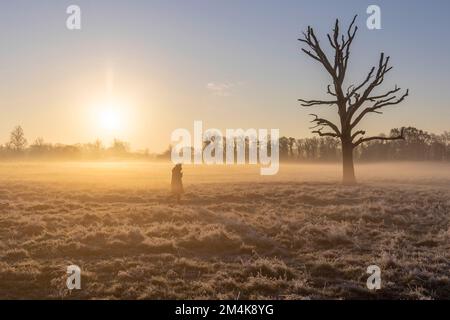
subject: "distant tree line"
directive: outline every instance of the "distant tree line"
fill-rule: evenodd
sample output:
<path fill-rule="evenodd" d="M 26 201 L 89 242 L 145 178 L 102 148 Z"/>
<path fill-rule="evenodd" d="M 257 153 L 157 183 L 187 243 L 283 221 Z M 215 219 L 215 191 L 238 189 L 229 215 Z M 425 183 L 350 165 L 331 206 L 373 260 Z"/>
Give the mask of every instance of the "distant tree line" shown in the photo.
<path fill-rule="evenodd" d="M 135 152 L 130 152 L 130 144 L 116 138 L 109 147 L 104 146 L 100 139 L 91 143 L 67 145 L 58 143 L 54 144 L 46 142 L 40 137 L 36 139 L 32 143 L 28 143 L 23 130 L 21 126 L 17 126 L 10 134 L 10 140 L 4 144 L 0 145 L 0 159 L 6 159 L 29 158 L 31 159 L 80 160 L 116 158 L 144 158 L 151 157 L 148 150 L 144 150 Z"/>
<path fill-rule="evenodd" d="M 450 132 L 446 132 L 440 135 L 431 134 L 413 127 L 403 128 L 404 140 L 396 140 L 392 141 L 384 140 L 374 140 L 360 144 L 354 151 L 354 159 L 360 161 L 450 161 Z M 297 139 L 292 137 L 286 137 L 284 136 L 279 139 L 279 148 L 280 160 L 286 162 L 337 162 L 342 160 L 342 152 L 340 140 L 336 138 L 328 137 L 317 137 Z M 163 154 L 158 155 L 158 159 L 170 159 L 171 153 L 171 145 Z M 381 137 L 393 137 L 400 135 L 401 129 L 392 129 L 389 136 L 380 134 Z M 245 140 L 245 156 L 248 161 L 248 156 L 250 139 Z M 214 141 L 203 141 L 203 149 Z M 195 151 L 191 148 L 192 159 Z M 224 159 L 226 159 L 226 149 L 224 149 Z M 226 138 L 224 138 L 223 145 L 226 145 Z M 236 160 L 236 144 L 234 150 Z M 268 147 L 270 152 L 270 143 Z"/>
<path fill-rule="evenodd" d="M 10 140 L 4 144 L 0 145 L 0 159 L 30 158 L 28 159 L 97 160 L 114 158 L 135 159 L 155 159 L 166 160 L 171 158 L 171 147 L 160 155 L 152 154 L 147 150 L 131 152 L 129 143 L 115 138 L 113 142 L 108 148 L 99 140 L 90 143 L 69 145 L 56 143 L 56 144 L 45 142 L 43 138 L 38 138 L 29 144 L 22 128 L 18 125 L 10 134 Z M 361 161 L 450 161 L 450 132 L 446 132 L 440 135 L 433 134 L 413 127 L 404 128 L 404 140 L 389 141 L 377 140 L 361 144 L 355 151 L 355 159 Z M 292 137 L 280 137 L 279 144 L 280 160 L 288 162 L 336 162 L 341 160 L 342 154 L 339 140 L 331 137 L 318 137 L 297 139 Z M 390 136 L 399 135 L 400 129 L 391 129 Z M 246 158 L 248 158 L 248 147 L 246 147 Z M 210 142 L 206 141 L 203 146 L 206 147 Z"/>
<path fill-rule="evenodd" d="M 446 132 L 440 135 L 433 134 L 413 127 L 404 128 L 404 140 L 388 141 L 378 140 L 362 143 L 354 152 L 355 159 L 361 161 L 450 161 L 450 132 Z M 280 137 L 280 159 L 290 161 L 320 161 L 327 162 L 340 161 L 342 156 L 339 139 L 328 137 L 318 137 L 298 139 L 290 137 Z M 400 129 L 392 129 L 389 136 L 396 136 L 400 133 Z"/>

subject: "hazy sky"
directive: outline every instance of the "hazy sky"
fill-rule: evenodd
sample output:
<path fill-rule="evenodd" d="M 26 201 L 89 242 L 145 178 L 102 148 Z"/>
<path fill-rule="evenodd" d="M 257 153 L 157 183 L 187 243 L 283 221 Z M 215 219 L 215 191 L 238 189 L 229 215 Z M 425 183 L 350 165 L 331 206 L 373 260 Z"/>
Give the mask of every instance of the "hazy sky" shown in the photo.
<path fill-rule="evenodd" d="M 358 1 L 216 0 L 143 1 L 63 0 L 2 0 L 0 6 L 0 143 L 6 142 L 12 128 L 18 124 L 22 125 L 30 143 L 39 135 L 48 141 L 65 143 L 88 142 L 100 138 L 108 145 L 114 136 L 130 141 L 133 149 L 148 148 L 152 151 L 161 151 L 170 143 L 170 132 L 179 127 L 192 129 L 194 120 L 203 120 L 206 127 L 229 128 L 279 128 L 281 135 L 300 137 L 310 136 L 308 113 L 332 114 L 328 107 L 317 110 L 299 108 L 298 98 L 322 98 L 329 79 L 319 65 L 301 53 L 297 38 L 310 23 L 322 38 L 332 29 L 334 18 L 340 18 L 346 25 L 356 13 L 360 31 L 355 41 L 349 76 L 355 82 L 362 81 L 371 66 L 376 64 L 381 50 L 390 55 L 394 68 L 385 84 L 410 88 L 411 94 L 407 101 L 386 111 L 384 115 L 373 115 L 361 124 L 371 133 L 388 132 L 389 128 L 412 125 L 437 133 L 450 129 L 450 58 L 450 2 L 446 0 L 424 1 Z M 66 8 L 72 4 L 80 5 L 82 12 L 82 30 L 70 32 L 66 27 Z M 369 31 L 366 27 L 366 10 L 369 4 L 378 4 L 382 11 L 382 30 Z"/>

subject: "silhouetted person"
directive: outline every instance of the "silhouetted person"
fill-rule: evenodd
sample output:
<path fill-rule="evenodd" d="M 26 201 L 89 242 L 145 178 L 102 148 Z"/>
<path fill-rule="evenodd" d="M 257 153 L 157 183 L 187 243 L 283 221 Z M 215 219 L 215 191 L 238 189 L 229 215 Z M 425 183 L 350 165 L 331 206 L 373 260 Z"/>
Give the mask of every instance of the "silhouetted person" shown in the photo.
<path fill-rule="evenodd" d="M 185 191 L 183 190 L 182 177 L 183 175 L 182 170 L 182 166 L 181 164 L 177 164 L 172 170 L 172 176 L 171 183 L 172 193 L 178 202 L 180 202 L 181 196 L 181 194 Z"/>

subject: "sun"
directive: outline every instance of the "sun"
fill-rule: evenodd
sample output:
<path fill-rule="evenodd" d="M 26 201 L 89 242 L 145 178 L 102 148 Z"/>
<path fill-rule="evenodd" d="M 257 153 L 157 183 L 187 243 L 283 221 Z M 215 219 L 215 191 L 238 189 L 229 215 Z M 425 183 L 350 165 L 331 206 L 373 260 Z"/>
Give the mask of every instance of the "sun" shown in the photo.
<path fill-rule="evenodd" d="M 106 99 L 99 99 L 89 104 L 89 111 L 90 115 L 89 119 L 89 130 L 90 134 L 104 140 L 109 140 L 113 138 L 123 138 L 130 134 L 130 123 L 132 123 L 131 118 L 133 114 L 133 110 L 128 102 L 122 99 L 114 98 L 108 98 Z"/>
<path fill-rule="evenodd" d="M 121 129 L 122 122 L 121 124 L 121 118 L 118 110 L 112 106 L 108 106 L 108 107 L 102 109 L 99 113 L 99 122 L 101 129 L 103 129 L 109 131 L 116 131 L 120 129 Z"/>
<path fill-rule="evenodd" d="M 125 115 L 125 109 L 123 105 L 116 101 L 109 101 L 102 103 L 97 104 L 94 108 L 95 112 L 95 118 L 96 126 L 105 133 L 118 133 L 124 129 Z"/>

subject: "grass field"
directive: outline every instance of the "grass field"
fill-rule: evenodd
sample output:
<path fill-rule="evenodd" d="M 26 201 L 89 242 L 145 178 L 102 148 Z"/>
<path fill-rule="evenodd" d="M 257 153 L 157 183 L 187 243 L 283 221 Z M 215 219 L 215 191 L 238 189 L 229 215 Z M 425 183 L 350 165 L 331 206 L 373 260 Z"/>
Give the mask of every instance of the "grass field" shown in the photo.
<path fill-rule="evenodd" d="M 69 299 L 189 299 L 193 298 L 266 299 L 358 299 L 362 298 L 409 299 L 425 299 L 450 298 L 450 164 L 367 164 L 356 167 L 360 185 L 349 187 L 339 185 L 340 167 L 336 165 L 283 165 L 278 176 L 260 177 L 259 167 L 221 166 L 184 167 L 185 196 L 181 204 L 175 204 L 169 197 L 170 165 L 163 163 L 121 162 L 49 163 L 30 162 L 26 163 L 0 163 L 0 299 L 34 298 Z M 69 292 L 66 287 L 66 267 L 76 263 L 82 270 L 82 289 Z M 366 286 L 366 268 L 374 263 L 382 269 L 382 290 L 369 291 Z"/>

